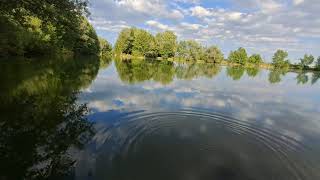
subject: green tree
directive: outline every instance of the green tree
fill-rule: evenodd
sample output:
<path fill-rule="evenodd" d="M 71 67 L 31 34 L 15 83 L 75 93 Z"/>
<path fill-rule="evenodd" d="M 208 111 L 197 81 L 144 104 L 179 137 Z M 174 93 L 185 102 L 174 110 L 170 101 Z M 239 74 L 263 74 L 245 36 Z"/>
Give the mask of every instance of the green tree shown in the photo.
<path fill-rule="evenodd" d="M 310 66 L 308 65 L 311 65 L 314 61 L 314 57 L 311 55 L 309 55 L 305 54 L 303 58 L 300 59 L 300 61 L 299 65 L 301 69 L 305 69 L 306 68 Z"/>
<path fill-rule="evenodd" d="M 132 28 L 124 28 L 120 33 L 115 44 L 115 52 L 117 55 L 121 55 L 122 53 L 127 54 L 132 54 L 132 51 L 134 39 L 134 29 Z"/>
<path fill-rule="evenodd" d="M 246 50 L 244 48 L 240 47 L 241 48 L 237 48 L 239 49 L 235 51 L 231 51 L 229 55 L 228 60 L 233 63 L 235 63 L 242 64 L 242 65 L 246 64 L 246 63 L 248 59 Z"/>
<path fill-rule="evenodd" d="M 76 39 L 75 46 L 74 44 L 73 50 L 75 53 L 82 54 L 99 54 L 100 50 L 100 45 L 98 37 L 93 27 L 88 21 L 86 18 L 83 18 L 83 19 L 80 25 L 79 30 L 78 36 Z"/>
<path fill-rule="evenodd" d="M 27 0 L 2 0 L 0 4 L 0 26 L 5 28 L 0 29 L 0 55 L 4 56 L 9 55 L 42 55 L 59 51 L 74 52 L 79 53 L 94 54 L 99 51 L 98 41 L 94 30 L 84 17 L 89 14 L 87 6 L 88 2 L 87 0 L 54 0 L 35 0 L 31 1 Z"/>
<path fill-rule="evenodd" d="M 197 42 L 193 40 L 189 40 L 185 41 L 181 41 L 178 46 L 177 55 L 177 56 L 186 60 L 190 60 L 194 61 L 199 60 L 204 60 L 206 59 L 205 55 L 205 51 L 203 47 Z"/>
<path fill-rule="evenodd" d="M 173 33 L 175 32 L 170 31 L 166 31 L 162 33 L 158 33 L 155 37 L 156 42 L 159 52 L 160 56 L 165 58 L 174 57 L 177 50 L 177 36 Z"/>
<path fill-rule="evenodd" d="M 153 48 L 155 43 L 154 42 L 155 40 L 153 36 L 148 32 L 144 30 L 139 29 L 135 29 L 134 34 L 134 38 L 132 50 L 133 54 L 139 56 L 143 56 L 147 55 L 148 52 L 150 56 L 150 51 L 151 51 L 155 50 Z"/>
<path fill-rule="evenodd" d="M 320 55 L 317 59 L 315 67 L 320 70 Z"/>
<path fill-rule="evenodd" d="M 258 64 L 257 65 L 262 63 L 263 61 L 260 55 L 258 54 L 255 54 L 251 55 L 248 59 L 248 63 L 254 64 Z"/>
<path fill-rule="evenodd" d="M 117 55 L 126 54 L 130 54 L 135 56 L 156 57 L 157 57 L 159 53 L 156 44 L 154 36 L 148 32 L 144 30 L 135 28 L 126 28 L 121 31 L 117 40 L 115 44 L 115 52 Z"/>
<path fill-rule="evenodd" d="M 101 56 L 111 56 L 112 52 L 112 45 L 106 40 L 101 37 L 98 37 L 99 41 L 100 53 Z"/>
<path fill-rule="evenodd" d="M 272 60 L 272 64 L 273 64 L 275 68 L 283 68 L 287 69 L 289 66 L 290 65 L 288 57 L 288 53 L 285 51 L 281 50 L 277 50 L 275 54 L 273 56 Z"/>
<path fill-rule="evenodd" d="M 206 57 L 206 61 L 208 62 L 219 63 L 223 61 L 224 60 L 224 56 L 220 49 L 216 46 L 212 46 L 208 48 L 207 48 L 205 53 Z"/>

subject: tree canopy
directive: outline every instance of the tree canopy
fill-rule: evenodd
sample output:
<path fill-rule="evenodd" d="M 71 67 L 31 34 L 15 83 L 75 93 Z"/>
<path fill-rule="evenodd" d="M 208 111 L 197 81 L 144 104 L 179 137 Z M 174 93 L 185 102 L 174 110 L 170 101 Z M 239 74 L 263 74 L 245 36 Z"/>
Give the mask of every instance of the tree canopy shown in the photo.
<path fill-rule="evenodd" d="M 206 49 L 206 61 L 209 62 L 219 63 L 223 61 L 224 60 L 224 56 L 221 50 L 216 46 L 212 46 Z"/>
<path fill-rule="evenodd" d="M 258 54 L 255 54 L 251 55 L 248 59 L 248 63 L 257 64 L 261 64 L 263 61 L 260 55 Z"/>
<path fill-rule="evenodd" d="M 58 51 L 67 52 L 71 52 L 83 54 L 97 54 L 99 51 L 99 42 L 95 30 L 89 23 L 85 16 L 89 14 L 87 4 L 88 6 L 88 0 L 31 0 L 2 0 L 0 3 L 0 24 L 2 28 L 0 30 L 0 53 L 2 56 L 13 55 L 32 55 L 54 53 Z"/>
<path fill-rule="evenodd" d="M 163 57 L 167 58 L 170 57 L 174 57 L 177 50 L 177 37 L 174 32 L 170 31 L 166 31 L 162 33 L 159 33 L 155 36 L 157 48 L 158 48 L 160 56 Z"/>
<path fill-rule="evenodd" d="M 288 68 L 290 63 L 288 57 L 288 52 L 281 50 L 277 50 L 273 56 L 272 60 L 273 66 L 274 64 L 275 68 Z"/>
<path fill-rule="evenodd" d="M 313 64 L 314 58 L 312 55 L 308 55 L 306 53 L 303 58 L 300 59 L 300 63 L 299 64 L 300 68 L 304 68 L 309 67 L 310 64 L 311 66 L 312 62 Z"/>
<path fill-rule="evenodd" d="M 177 55 L 179 57 L 188 60 L 194 60 L 192 61 L 199 60 L 204 60 L 204 48 L 197 42 L 193 40 L 187 40 L 185 41 L 181 41 L 178 46 Z"/>
<path fill-rule="evenodd" d="M 248 59 L 247 53 L 245 49 L 241 47 L 239 48 L 237 48 L 239 49 L 235 51 L 231 51 L 229 55 L 228 59 L 230 62 L 235 63 L 242 64 L 242 65 L 246 64 L 246 63 Z"/>
<path fill-rule="evenodd" d="M 121 31 L 115 45 L 115 51 L 117 55 L 124 54 L 128 54 L 136 56 L 154 57 L 158 57 L 160 56 L 166 58 L 172 57 L 175 55 L 177 48 L 177 38 L 174 33 L 170 31 L 166 31 L 162 33 L 158 33 L 155 37 L 147 31 L 141 29 L 135 28 L 126 28 Z"/>

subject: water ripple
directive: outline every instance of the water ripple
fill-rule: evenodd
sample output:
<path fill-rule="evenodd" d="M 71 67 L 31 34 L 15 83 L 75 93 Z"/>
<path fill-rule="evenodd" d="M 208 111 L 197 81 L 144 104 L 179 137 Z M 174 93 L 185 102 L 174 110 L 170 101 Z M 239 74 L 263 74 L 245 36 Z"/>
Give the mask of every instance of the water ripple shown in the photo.
<path fill-rule="evenodd" d="M 258 158 L 258 156 L 266 156 L 262 158 L 268 159 L 268 157 L 278 160 L 271 163 L 283 168 L 291 174 L 287 175 L 297 180 L 314 179 L 319 179 L 319 170 L 312 159 L 307 159 L 305 155 L 309 153 L 314 153 L 311 148 L 307 147 L 303 142 L 296 139 L 285 134 L 258 124 L 254 121 L 245 121 L 232 117 L 217 113 L 192 109 L 183 109 L 183 110 L 172 112 L 139 112 L 127 115 L 121 119 L 120 124 L 112 130 L 111 137 L 108 137 L 106 141 L 111 141 L 119 147 L 116 151 L 125 157 L 139 152 L 140 148 L 149 137 L 160 135 L 169 138 L 173 137 L 171 133 L 177 133 L 183 138 L 185 137 L 189 141 L 183 141 L 185 146 L 196 147 L 201 152 L 209 152 L 212 154 L 219 154 L 224 147 L 233 147 L 227 143 L 237 142 L 234 145 L 235 149 L 245 149 L 246 144 L 241 144 L 242 140 L 249 143 L 248 149 L 263 149 L 259 155 L 255 154 L 247 158 Z M 202 133 L 207 133 L 211 134 L 209 140 L 203 142 L 195 137 Z M 220 130 L 224 139 L 218 139 Z M 243 156 L 241 150 L 236 156 Z"/>

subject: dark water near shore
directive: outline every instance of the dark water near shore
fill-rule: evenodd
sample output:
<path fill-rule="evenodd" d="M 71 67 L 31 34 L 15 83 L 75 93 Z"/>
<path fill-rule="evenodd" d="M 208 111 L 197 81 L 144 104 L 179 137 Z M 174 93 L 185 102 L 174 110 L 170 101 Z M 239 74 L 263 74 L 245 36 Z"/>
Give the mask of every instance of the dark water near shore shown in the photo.
<path fill-rule="evenodd" d="M 0 61 L 1 84 L 0 127 L 0 179 L 70 179 L 155 180 L 159 179 L 186 180 L 206 179 L 229 180 L 313 180 L 320 179 L 320 79 L 320 72 L 297 72 L 271 71 L 254 68 L 224 67 L 211 64 L 146 61 L 115 61 L 86 58 L 53 60 L 30 60 Z"/>

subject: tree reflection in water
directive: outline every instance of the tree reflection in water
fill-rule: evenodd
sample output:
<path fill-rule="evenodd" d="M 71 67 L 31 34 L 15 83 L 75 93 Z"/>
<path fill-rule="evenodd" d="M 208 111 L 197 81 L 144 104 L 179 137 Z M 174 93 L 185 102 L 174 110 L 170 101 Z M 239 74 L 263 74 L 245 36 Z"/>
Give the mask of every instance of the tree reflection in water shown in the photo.
<path fill-rule="evenodd" d="M 240 80 L 243 75 L 244 75 L 245 69 L 244 67 L 240 66 L 234 66 L 232 67 L 227 67 L 227 75 L 233 79 L 234 80 Z"/>
<path fill-rule="evenodd" d="M 62 176 L 72 173 L 72 167 L 75 162 L 72 156 L 72 150 L 82 148 L 92 136 L 94 132 L 92 125 L 86 118 L 88 111 L 86 104 L 77 104 L 77 94 L 82 88 L 87 87 L 96 76 L 99 68 L 99 59 L 95 58 L 75 59 L 45 60 L 2 62 L 0 72 L 3 78 L 10 75 L 8 79 L 1 79 L 2 88 L 0 97 L 1 99 L 0 110 L 1 114 L 0 127 L 0 179 L 56 179 Z"/>
<path fill-rule="evenodd" d="M 189 61 L 181 62 L 162 61 L 154 60 L 130 59 L 123 60 L 117 59 L 119 60 L 115 60 L 115 65 L 119 76 L 122 81 L 129 84 L 134 84 L 150 80 L 158 82 L 165 85 L 173 82 L 174 78 L 181 79 L 190 80 L 202 77 L 213 78 L 221 72 L 222 66 L 212 63 L 205 63 L 187 62 Z M 226 66 L 226 72 L 227 76 L 236 81 L 240 80 L 246 72 L 248 76 L 254 78 L 259 74 L 261 69 L 259 67 L 251 66 L 247 67 L 243 66 Z M 270 70 L 268 79 L 270 84 L 274 84 L 282 82 L 282 78 L 290 71 L 286 68 L 278 68 Z M 308 72 L 303 70 L 300 72 L 293 72 L 298 74 L 296 80 L 298 84 L 304 84 L 308 83 L 309 79 L 307 75 Z M 311 81 L 312 85 L 316 83 L 320 77 L 319 72 L 315 71 L 316 72 L 311 72 L 312 76 Z"/>

